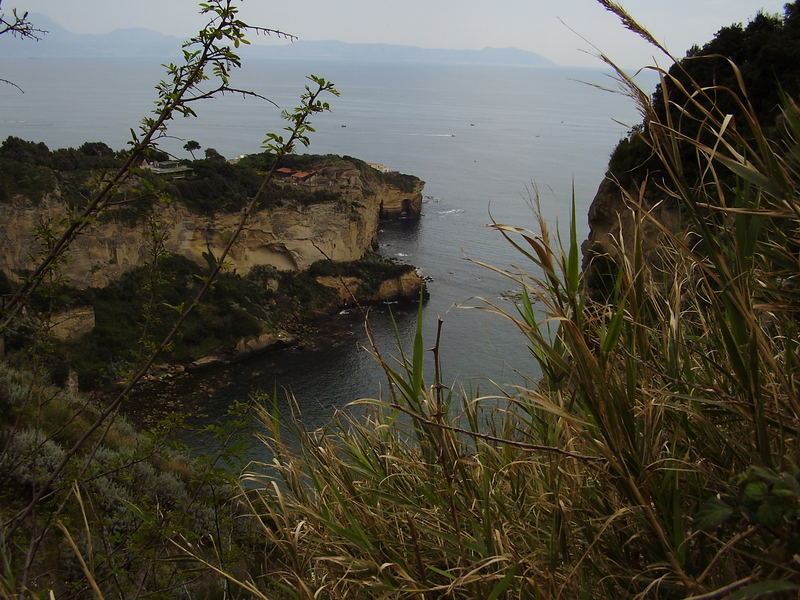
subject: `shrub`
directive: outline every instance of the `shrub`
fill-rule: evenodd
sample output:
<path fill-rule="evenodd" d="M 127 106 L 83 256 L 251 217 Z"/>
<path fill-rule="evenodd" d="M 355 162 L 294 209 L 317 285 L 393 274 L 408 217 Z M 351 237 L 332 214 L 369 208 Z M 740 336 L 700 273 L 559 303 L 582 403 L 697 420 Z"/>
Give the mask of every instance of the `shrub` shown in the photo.
<path fill-rule="evenodd" d="M 64 450 L 55 442 L 39 429 L 26 428 L 21 430 L 11 432 L 6 435 L 4 452 L 0 453 L 0 472 L 6 482 L 13 481 L 18 486 L 30 487 L 44 483 L 55 470 L 64 455 Z"/>
<path fill-rule="evenodd" d="M 14 411 L 0 412 L 0 475 L 4 484 L 0 490 L 0 503 L 6 524 L 0 546 L 4 567 L 0 580 L 0 596 L 14 598 L 14 574 L 29 570 L 27 587 L 51 590 L 60 597 L 90 597 L 85 564 L 91 570 L 93 581 L 109 594 L 133 598 L 147 588 L 156 592 L 177 585 L 193 598 L 198 579 L 197 566 L 175 561 L 175 550 L 169 540 L 179 538 L 205 550 L 207 534 L 225 535 L 226 545 L 222 553 L 211 554 L 232 564 L 243 554 L 252 532 L 233 523 L 236 502 L 223 503 L 218 499 L 231 497 L 231 475 L 213 467 L 213 457 L 202 464 L 165 450 L 168 439 L 155 434 L 142 435 L 120 417 L 92 437 L 84 449 L 74 452 L 74 442 L 85 432 L 88 422 L 97 419 L 103 407 L 46 385 L 30 373 L 9 369 L 6 364 L 0 364 L 0 398 L 10 397 Z M 12 518 L 38 488 L 47 483 L 47 496 L 25 522 L 25 529 L 14 528 Z M 41 544 L 36 553 L 28 552 L 32 532 Z M 199 576 L 205 585 L 213 587 L 214 577 Z M 219 427 L 220 436 L 229 435 L 234 428 Z M 73 542 L 73 551 L 65 543 L 67 537 Z M 60 525 L 48 531 L 51 521 Z M 79 553 L 84 566 L 75 557 Z M 58 494 L 59 501 L 49 500 Z"/>

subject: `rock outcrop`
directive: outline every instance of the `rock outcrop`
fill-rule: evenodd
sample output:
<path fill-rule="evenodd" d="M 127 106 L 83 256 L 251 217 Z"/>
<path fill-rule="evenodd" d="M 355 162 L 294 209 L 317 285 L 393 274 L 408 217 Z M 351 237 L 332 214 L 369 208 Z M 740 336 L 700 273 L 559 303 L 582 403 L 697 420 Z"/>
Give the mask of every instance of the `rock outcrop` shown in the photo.
<path fill-rule="evenodd" d="M 420 298 L 425 284 L 412 268 L 373 254 L 381 219 L 420 217 L 423 182 L 412 176 L 377 170 L 356 159 L 327 156 L 299 156 L 277 172 L 260 207 L 253 211 L 225 259 L 228 267 L 200 308 L 190 315 L 165 359 L 193 370 L 236 361 L 268 349 L 296 343 L 313 335 L 315 320 L 351 305 Z M 61 341 L 64 359 L 73 363 L 82 387 L 92 387 L 109 379 L 108 355 L 119 365 L 131 358 L 142 320 L 152 324 L 152 332 L 171 317 L 156 310 L 146 314 L 148 286 L 153 285 L 175 305 L 193 296 L 210 263 L 219 260 L 241 218 L 240 210 L 259 186 L 270 157 L 256 154 L 243 164 L 197 162 L 192 176 L 179 181 L 143 170 L 114 198 L 118 206 L 99 215 L 70 245 L 65 260 L 57 265 L 59 280 L 67 284 L 60 313 L 50 317 L 52 336 Z M 85 183 L 98 174 L 87 169 L 64 172 L 52 167 L 41 167 L 48 176 L 29 198 L 7 185 L 0 201 L 0 286 L 11 290 L 44 257 L 44 241 L 72 218 L 69 207 L 82 201 Z M 136 188 L 157 190 L 172 197 L 170 202 L 153 202 L 154 194 L 142 195 Z M 153 284 L 151 266 L 158 255 L 158 282 Z M 32 166 L 19 162 L 20 173 Z M 90 295 L 79 290 L 96 288 Z M 5 341 L 0 337 L 0 356 Z"/>
<path fill-rule="evenodd" d="M 367 163 L 368 166 L 382 174 L 383 188 L 379 194 L 381 202 L 380 211 L 381 218 L 388 219 L 416 219 L 421 216 L 422 202 L 422 193 L 424 182 L 413 176 L 402 174 L 380 163 Z M 390 185 L 384 185 L 388 181 Z"/>
<path fill-rule="evenodd" d="M 421 216 L 424 182 L 416 177 L 399 173 L 384 166 L 373 163 L 352 163 L 349 167 L 338 164 L 310 172 L 294 172 L 290 169 L 284 169 L 285 180 L 302 177 L 296 184 L 312 192 L 332 192 L 340 195 L 346 202 L 363 202 L 364 197 L 378 202 L 378 214 L 381 219 L 416 219 Z"/>
<path fill-rule="evenodd" d="M 257 265 L 268 265 L 280 270 L 302 270 L 321 259 L 347 261 L 359 259 L 375 245 L 380 219 L 388 217 L 419 217 L 424 181 L 404 175 L 400 186 L 384 181 L 377 171 L 344 161 L 337 165 L 320 169 L 302 181 L 279 181 L 284 188 L 299 187 L 305 194 L 323 191 L 336 200 L 305 203 L 272 199 L 268 206 L 254 212 L 226 260 L 235 271 L 244 274 Z M 72 244 L 66 261 L 60 268 L 62 276 L 73 286 L 79 288 L 106 286 L 127 271 L 147 263 L 154 244 L 150 227 L 146 221 L 111 215 L 88 227 Z M 154 207 L 153 219 L 163 237 L 164 250 L 183 256 L 201 265 L 207 264 L 205 255 L 219 257 L 239 219 L 239 213 L 220 212 L 210 215 L 192 211 L 184 203 L 174 202 Z M 56 192 L 36 202 L 21 196 L 0 205 L 0 268 L 14 281 L 34 266 L 39 242 L 34 233 L 42 222 L 56 223 L 69 215 L 67 207 Z"/>
<path fill-rule="evenodd" d="M 82 306 L 65 311 L 54 315 L 51 319 L 51 327 L 50 332 L 56 339 L 64 341 L 79 338 L 92 330 L 95 325 L 95 315 L 92 306 Z"/>
<path fill-rule="evenodd" d="M 332 313 L 357 304 L 362 305 L 401 301 L 417 301 L 421 294 L 425 294 L 425 282 L 414 270 L 410 270 L 397 276 L 388 278 L 381 282 L 376 290 L 364 291 L 364 280 L 359 277 L 347 276 L 338 277 L 330 276 L 316 276 L 317 283 L 336 291 L 336 298 L 322 313 Z M 241 338 L 233 347 L 213 355 L 205 356 L 193 360 L 187 367 L 190 371 L 208 369 L 237 362 L 272 349 L 290 346 L 301 341 L 301 337 L 285 330 L 279 330 L 275 332 L 267 332 L 252 336 Z"/>
<path fill-rule="evenodd" d="M 425 286 L 424 281 L 414 269 L 397 276 L 389 278 L 380 283 L 376 291 L 362 292 L 363 280 L 357 277 L 344 277 L 322 276 L 316 278 L 316 282 L 336 290 L 342 306 L 347 306 L 357 303 L 365 304 L 385 302 L 400 300 L 413 300 L 418 298 Z"/>
<path fill-rule="evenodd" d="M 401 188 L 384 184 L 378 195 L 380 200 L 379 216 L 384 219 L 402 218 L 415 219 L 420 217 L 422 205 L 422 191 L 424 186 L 424 182 L 417 180 L 410 191 L 405 191 Z"/>
<path fill-rule="evenodd" d="M 623 251 L 628 259 L 633 259 L 634 243 L 633 237 L 637 220 L 641 221 L 640 229 L 643 254 L 653 264 L 663 236 L 662 228 L 674 233 L 681 231 L 682 225 L 680 210 L 676 203 L 666 198 L 638 197 L 635 191 L 624 191 L 607 176 L 601 183 L 588 211 L 589 234 L 582 245 L 584 279 L 589 292 L 598 297 L 605 296 L 613 286 L 617 265 L 621 264 L 621 255 Z M 649 215 L 643 215 L 640 207 L 635 204 L 640 202 Z M 635 203 L 625 199 L 627 194 L 629 198 L 635 198 Z"/>

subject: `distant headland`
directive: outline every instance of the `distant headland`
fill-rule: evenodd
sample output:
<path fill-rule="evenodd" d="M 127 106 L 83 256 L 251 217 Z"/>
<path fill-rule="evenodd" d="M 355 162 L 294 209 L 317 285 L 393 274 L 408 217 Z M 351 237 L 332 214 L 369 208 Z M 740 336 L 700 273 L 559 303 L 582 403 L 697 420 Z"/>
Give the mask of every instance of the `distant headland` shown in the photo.
<path fill-rule="evenodd" d="M 453 50 L 447 49 L 433 49 L 402 45 L 303 40 L 279 45 L 253 45 L 239 49 L 242 57 L 248 60 L 265 59 L 427 64 L 556 67 L 560 66 L 538 54 L 514 48 L 493 48 Z M 7 36 L 0 38 L 0 56 L 7 58 L 154 58 L 165 60 L 175 55 L 182 39 L 146 29 L 123 29 L 104 34 L 77 34 L 69 31 L 44 15 L 31 15 L 31 20 L 49 33 L 38 42 L 21 43 Z"/>

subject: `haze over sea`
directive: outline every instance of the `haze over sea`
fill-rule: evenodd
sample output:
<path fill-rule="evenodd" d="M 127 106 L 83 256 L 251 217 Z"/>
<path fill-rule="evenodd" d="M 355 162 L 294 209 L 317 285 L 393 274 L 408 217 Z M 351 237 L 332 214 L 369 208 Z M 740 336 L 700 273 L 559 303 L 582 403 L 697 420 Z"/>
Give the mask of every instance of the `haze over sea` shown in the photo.
<path fill-rule="evenodd" d="M 283 108 L 295 106 L 309 72 L 334 81 L 342 96 L 331 99 L 332 113 L 318 116 L 309 152 L 349 155 L 386 165 L 426 180 L 422 220 L 387 224 L 380 237 L 380 253 L 417 265 L 428 278 L 431 298 L 423 310 L 427 347 L 432 347 L 437 316 L 444 319 L 442 359 L 446 384 L 454 379 L 488 394 L 496 391 L 487 379 L 507 385 L 522 382 L 516 371 L 536 378 L 535 364 L 520 335 L 509 323 L 481 311 L 453 308 L 461 304 L 481 305 L 478 296 L 514 309 L 504 298 L 516 285 L 467 259 L 473 259 L 501 267 L 526 266 L 523 258 L 485 224 L 491 221 L 524 227 L 535 227 L 530 202 L 534 188 L 538 189 L 543 214 L 554 229 L 557 222 L 566 234 L 574 189 L 579 239 L 585 239 L 587 210 L 616 141 L 640 118 L 628 98 L 597 89 L 582 81 L 615 88 L 615 82 L 601 71 L 554 68 L 460 66 L 251 60 L 234 79 L 234 86 L 261 92 Z M 0 86 L 0 139 L 10 135 L 45 143 L 52 149 L 99 140 L 121 149 L 152 105 L 154 84 L 163 76 L 157 61 L 116 60 L 0 60 L 0 74 L 26 91 L 23 95 L 10 86 Z M 231 400 L 244 398 L 257 387 L 271 392 L 276 384 L 293 390 L 309 427 L 324 424 L 334 409 L 358 398 L 379 396 L 382 376 L 372 357 L 361 348 L 366 342 L 361 316 L 351 314 L 334 317 L 328 343 L 318 349 L 276 351 L 224 370 L 197 376 L 175 387 L 171 404 L 196 415 L 198 422 L 217 419 Z M 184 140 L 195 139 L 205 148 L 212 146 L 228 158 L 257 151 L 265 133 L 283 127 L 277 108 L 264 102 L 230 96 L 200 104 L 197 119 L 178 119 L 169 128 L 175 139 L 163 140 L 162 147 L 184 158 Z M 383 354 L 396 355 L 394 333 L 384 309 L 373 309 L 372 322 Z M 414 330 L 415 310 L 394 307 L 400 338 L 406 344 Z"/>

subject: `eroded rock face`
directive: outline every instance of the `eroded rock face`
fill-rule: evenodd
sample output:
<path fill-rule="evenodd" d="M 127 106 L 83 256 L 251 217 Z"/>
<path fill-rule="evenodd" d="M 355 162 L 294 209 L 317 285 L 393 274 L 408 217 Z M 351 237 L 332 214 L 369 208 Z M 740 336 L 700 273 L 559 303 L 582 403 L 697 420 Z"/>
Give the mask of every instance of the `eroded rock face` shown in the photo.
<path fill-rule="evenodd" d="M 278 346 L 291 344 L 295 340 L 294 336 L 284 331 L 279 331 L 275 333 L 269 332 L 253 336 L 240 339 L 236 345 L 234 351 L 235 357 L 240 359 L 260 353 L 267 349 L 273 348 Z"/>
<path fill-rule="evenodd" d="M 425 284 L 422 278 L 414 271 L 410 271 L 395 278 L 389 279 L 381 283 L 378 290 L 374 296 L 376 301 L 387 301 L 404 299 L 413 300 L 418 299 Z"/>
<path fill-rule="evenodd" d="M 380 201 L 380 217 L 392 219 L 399 218 L 404 218 L 415 219 L 420 217 L 422 206 L 422 191 L 424 186 L 424 182 L 420 181 L 414 185 L 414 189 L 410 193 L 397 188 L 385 186 L 378 193 Z"/>
<path fill-rule="evenodd" d="M 303 269 L 319 259 L 348 260 L 358 259 L 374 244 L 378 221 L 378 206 L 367 206 L 362 210 L 331 203 L 294 208 L 274 208 L 254 213 L 226 259 L 235 270 L 243 274 L 256 265 L 269 265 L 281 270 Z M 105 286 L 132 268 L 146 264 L 154 244 L 145 222 L 129 223 L 113 220 L 91 225 L 71 245 L 66 263 L 60 267 L 62 275 L 73 285 L 80 288 Z M 180 203 L 156 208 L 155 218 L 166 237 L 163 243 L 166 251 L 183 256 L 201 265 L 206 263 L 204 253 L 219 257 L 240 217 L 238 213 L 206 216 L 191 212 Z M 59 201 L 47 200 L 35 207 L 25 200 L 18 200 L 10 204 L 0 206 L 0 249 L 3 255 L 3 268 L 13 278 L 17 272 L 33 268 L 32 254 L 39 244 L 32 233 L 41 219 L 56 219 L 65 216 L 65 207 Z"/>
<path fill-rule="evenodd" d="M 623 253 L 630 260 L 633 256 L 635 243 L 634 236 L 637 221 L 641 220 L 642 246 L 644 256 L 653 261 L 662 242 L 663 228 L 673 233 L 681 231 L 682 221 L 677 204 L 665 198 L 651 197 L 640 198 L 635 192 L 626 194 L 611 179 L 605 178 L 599 187 L 588 211 L 589 235 L 582 245 L 584 278 L 590 292 L 601 294 L 613 287 L 613 278 Z"/>
<path fill-rule="evenodd" d="M 358 277 L 347 276 L 343 277 L 321 276 L 316 278 L 316 282 L 336 290 L 342 306 L 347 306 L 357 303 L 376 303 L 400 300 L 417 300 L 425 285 L 424 281 L 415 271 L 411 270 L 396 277 L 392 277 L 383 281 L 374 293 L 364 294 L 359 292 L 362 282 Z"/>
<path fill-rule="evenodd" d="M 89 332 L 95 327 L 95 318 L 94 309 L 90 306 L 76 308 L 56 314 L 51 317 L 51 328 L 50 333 L 58 339 L 63 341 L 68 340 L 77 339 Z"/>
<path fill-rule="evenodd" d="M 252 214 L 226 260 L 235 271 L 245 275 L 255 265 L 269 265 L 281 270 L 301 270 L 322 259 L 347 261 L 359 259 L 375 245 L 380 217 L 399 210 L 418 217 L 421 204 L 423 182 L 417 183 L 418 190 L 410 194 L 371 177 L 365 177 L 356 169 L 339 169 L 323 171 L 307 189 L 324 189 L 338 194 L 339 200 L 303 205 L 277 202 Z M 127 271 L 149 262 L 154 243 L 146 222 L 111 218 L 89 226 L 71 245 L 66 262 L 58 268 L 70 284 L 79 288 L 106 286 Z M 67 216 L 67 209 L 58 196 L 53 194 L 36 204 L 20 196 L 10 203 L 0 205 L 0 267 L 12 279 L 19 279 L 23 272 L 33 268 L 41 252 L 41 245 L 34 232 L 39 224 L 48 221 L 54 223 Z M 239 213 L 220 213 L 210 216 L 194 212 L 177 202 L 155 208 L 155 220 L 164 236 L 165 251 L 183 256 L 201 265 L 207 264 L 203 254 L 219 257 L 240 218 Z"/>

